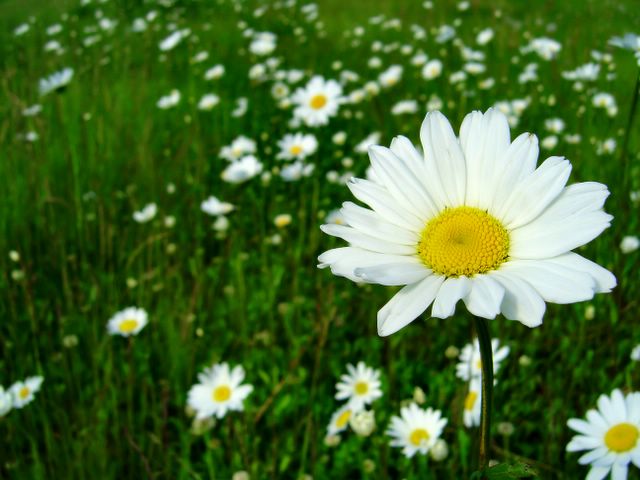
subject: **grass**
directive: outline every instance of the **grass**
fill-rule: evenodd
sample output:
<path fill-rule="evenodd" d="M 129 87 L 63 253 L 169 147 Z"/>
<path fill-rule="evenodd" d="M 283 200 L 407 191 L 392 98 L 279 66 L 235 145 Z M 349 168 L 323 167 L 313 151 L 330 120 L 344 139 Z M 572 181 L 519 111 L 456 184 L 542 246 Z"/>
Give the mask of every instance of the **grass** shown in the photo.
<path fill-rule="evenodd" d="M 178 2 L 169 7 L 143 2 L 115 1 L 85 6 L 33 2 L 33 12 L 12 2 L 1 3 L 0 87 L 6 100 L 0 104 L 0 178 L 3 194 L 0 212 L 0 381 L 4 386 L 35 373 L 46 377 L 35 402 L 0 419 L 0 478 L 231 478 L 234 471 L 247 470 L 253 478 L 449 478 L 468 478 L 473 469 L 474 433 L 462 427 L 462 405 L 467 387 L 455 377 L 455 361 L 444 356 L 448 345 L 461 347 L 470 340 L 472 319 L 460 306 L 454 319 L 422 319 L 387 339 L 376 336 L 375 315 L 394 291 L 380 286 L 357 286 L 316 267 L 316 255 L 338 244 L 318 230 L 325 214 L 350 198 L 347 188 L 325 181 L 328 170 L 346 171 L 342 160 L 352 157 L 354 173 L 363 176 L 369 160 L 351 151 L 356 143 L 376 129 L 385 145 L 398 133 L 416 140 L 424 109 L 413 115 L 393 116 L 388 112 L 396 101 L 414 98 L 423 105 L 436 93 L 455 129 L 468 111 L 487 108 L 501 100 L 529 97 L 531 101 L 511 137 L 528 130 L 544 138 L 544 119 L 561 116 L 568 132 L 582 136 L 578 145 L 562 141 L 545 155 L 566 155 L 573 163 L 572 181 L 594 180 L 608 184 L 612 193 L 605 208 L 616 217 L 612 228 L 579 252 L 612 270 L 619 280 L 615 292 L 594 298 L 595 317 L 585 319 L 586 304 L 548 307 L 543 326 L 533 330 L 502 318 L 490 323 L 491 334 L 511 347 L 494 393 L 494 422 L 513 422 L 516 431 L 509 437 L 494 432 L 491 458 L 532 461 L 541 478 L 574 479 L 587 474 L 565 447 L 572 435 L 565 422 L 594 407 L 598 396 L 615 388 L 637 390 L 640 376 L 628 353 L 640 340 L 637 329 L 638 253 L 623 255 L 617 247 L 623 236 L 638 233 L 638 210 L 623 185 L 620 150 L 638 69 L 631 53 L 608 48 L 607 39 L 638 27 L 638 14 L 633 2 L 562 2 L 535 8 L 524 2 L 472 3 L 470 10 L 460 13 L 452 2 L 438 2 L 430 12 L 416 2 L 365 2 L 327 0 L 319 3 L 323 28 L 305 21 L 299 8 L 270 10 L 259 19 L 252 15 L 256 2 Z M 335 60 L 361 75 L 358 85 L 378 75 L 367 67 L 372 41 L 418 44 L 429 56 L 444 59 L 446 75 L 428 83 L 400 52 L 378 53 L 386 66 L 396 63 L 406 67 L 401 84 L 333 119 L 329 126 L 314 131 L 320 144 L 312 177 L 288 184 L 275 177 L 265 186 L 258 178 L 239 186 L 223 183 L 219 176 L 226 163 L 217 153 L 240 133 L 258 141 L 258 155 L 269 169 L 278 165 L 276 141 L 289 131 L 290 111 L 276 109 L 269 83 L 251 82 L 246 72 L 255 62 L 237 25 L 239 19 L 256 29 L 276 32 L 281 65 L 336 78 Z M 337 406 L 334 387 L 346 364 L 362 360 L 382 371 L 384 397 L 375 403 L 377 429 L 369 439 L 347 434 L 336 448 L 324 445 L 325 427 Z M 202 436 L 190 433 L 191 419 L 185 412 L 186 396 L 199 371 L 217 360 L 243 365 L 254 390 L 241 413 L 230 414 Z M 450 419 L 443 436 L 450 446 L 449 458 L 440 464 L 424 457 L 405 459 L 383 434 L 389 419 L 417 387 L 423 388 L 428 403 Z M 481 91 L 471 77 L 465 85 L 448 83 L 448 75 L 464 64 L 454 45 L 413 39 L 408 26 L 415 23 L 429 30 L 461 18 L 457 36 L 472 47 L 477 31 L 491 25 L 496 37 L 487 47 L 487 75 L 496 78 L 496 87 Z M 613 54 L 610 73 L 578 93 L 560 74 L 589 61 L 593 49 Z M 107 336 L 104 325 L 116 311 L 133 304 L 148 310 L 151 322 L 138 336 L 128 339 Z M 236 205 L 226 237 L 219 237 L 198 205 L 211 193 Z M 564 46 L 557 60 L 547 62 L 518 51 L 531 37 L 552 36 Z M 38 99 L 37 80 L 66 66 L 75 68 L 75 76 L 64 92 Z M 86 27 L 96 26 L 96 10 L 119 24 L 92 46 L 82 47 Z M 161 58 L 158 46 L 172 24 L 192 30 L 192 36 Z M 594 91 L 607 91 L 615 95 L 620 112 L 612 118 L 589 103 Z M 630 190 L 639 190 L 637 118 L 629 143 Z M 61 21 L 64 30 L 54 37 L 66 48 L 62 55 L 44 52 L 47 25 Z M 135 224 L 132 212 L 153 201 L 160 212 L 150 224 Z M 153 8 L 159 16 L 143 34 L 127 31 L 130 23 Z M 402 19 L 401 31 L 367 24 L 368 17 L 381 14 Z M 158 110 L 156 101 L 175 87 L 183 98 L 174 110 Z M 213 90 L 222 102 L 209 113 L 194 107 L 201 95 Z M 537 81 L 521 85 L 516 79 L 528 62 L 539 62 Z M 225 64 L 225 76 L 213 83 L 203 80 L 203 70 L 216 63 Z M 596 143 L 615 137 L 619 148 L 611 155 L 597 155 Z M 26 36 L 14 37 L 11 31 L 33 13 L 35 20 Z M 231 117 L 238 96 L 250 99 L 247 116 Z M 287 229 L 276 229 L 273 217 L 289 212 L 294 220 Z M 358 24 L 367 29 L 354 47 L 345 35 Z M 40 116 L 24 117 L 21 110 L 38 101 L 44 106 Z M 332 144 L 331 135 L 341 129 L 349 135 L 344 148 Z M 209 51 L 209 61 L 194 65 L 188 60 L 201 50 Z M 28 130 L 39 133 L 33 144 L 21 138 Z M 162 220 L 169 215 L 177 219 L 174 228 L 166 228 Z M 20 252 L 20 262 L 9 260 L 9 250 Z M 292 33 L 302 27 L 304 43 Z"/>

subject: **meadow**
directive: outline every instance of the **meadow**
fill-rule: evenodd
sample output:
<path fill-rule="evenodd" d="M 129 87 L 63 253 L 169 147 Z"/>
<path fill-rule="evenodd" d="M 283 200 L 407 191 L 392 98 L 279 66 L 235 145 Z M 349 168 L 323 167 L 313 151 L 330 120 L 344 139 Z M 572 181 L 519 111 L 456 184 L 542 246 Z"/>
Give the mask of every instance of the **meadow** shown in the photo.
<path fill-rule="evenodd" d="M 640 14 L 634 1 L 595 0 L 556 2 L 406 1 L 103 0 L 51 2 L 0 2 L 0 186 L 0 383 L 4 388 L 32 376 L 44 377 L 29 403 L 0 415 L 0 479 L 34 479 L 468 479 L 476 467 L 478 429 L 465 427 L 464 411 L 470 385 L 455 376 L 460 352 L 473 338 L 473 317 L 460 305 L 451 319 L 422 317 L 388 338 L 377 335 L 376 313 L 399 288 L 350 281 L 317 267 L 320 253 L 346 244 L 321 232 L 320 225 L 340 221 L 337 209 L 354 198 L 345 184 L 350 177 L 367 177 L 369 144 L 388 146 L 394 136 L 405 135 L 419 146 L 420 125 L 427 111 L 442 110 L 457 131 L 466 113 L 494 108 L 508 116 L 512 138 L 529 131 L 540 138 L 540 160 L 556 154 L 572 162 L 571 182 L 594 181 L 606 184 L 611 192 L 604 209 L 614 217 L 611 227 L 577 252 L 613 272 L 618 286 L 586 302 L 547 306 L 542 326 L 530 328 L 501 316 L 489 322 L 491 336 L 510 349 L 495 378 L 491 460 L 529 464 L 541 479 L 583 479 L 589 471 L 566 446 L 575 434 L 566 423 L 596 407 L 599 395 L 639 390 L 640 370 L 631 353 L 640 342 L 638 293 L 639 288 L 640 119 L 636 113 L 640 48 L 610 40 L 640 30 Z M 345 402 L 335 399 L 337 381 L 360 361 L 379 372 L 381 396 L 371 403 L 376 428 L 360 435 L 350 427 L 328 436 L 332 414 Z M 219 418 L 195 419 L 188 395 L 203 369 L 220 362 L 244 367 L 244 383 L 253 387 L 238 410 Z M 408 457 L 388 443 L 387 426 L 411 402 L 440 411 L 448 421 L 440 436 L 448 451 Z M 295 115 L 295 96 L 315 75 L 337 82 L 343 92 L 338 109 L 324 124 L 312 125 Z M 130 305 L 146 310 L 149 322 L 133 334 L 119 323 L 111 335 L 107 323 Z M 315 148 L 282 147 L 282 137 L 296 132 L 314 136 Z M 628 478 L 640 478 L 640 470 L 630 463 Z M 211 195 L 220 201 L 202 207 Z"/>

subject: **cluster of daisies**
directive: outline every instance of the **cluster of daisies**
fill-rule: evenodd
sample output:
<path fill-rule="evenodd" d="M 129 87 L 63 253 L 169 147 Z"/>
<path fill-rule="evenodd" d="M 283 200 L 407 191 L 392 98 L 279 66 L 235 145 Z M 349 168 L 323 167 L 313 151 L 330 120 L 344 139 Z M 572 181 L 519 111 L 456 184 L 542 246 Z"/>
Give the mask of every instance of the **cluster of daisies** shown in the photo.
<path fill-rule="evenodd" d="M 0 417 L 6 415 L 13 409 L 20 409 L 32 402 L 36 394 L 40 389 L 44 379 L 42 376 L 29 377 L 22 381 L 17 381 L 6 390 L 0 384 Z"/>

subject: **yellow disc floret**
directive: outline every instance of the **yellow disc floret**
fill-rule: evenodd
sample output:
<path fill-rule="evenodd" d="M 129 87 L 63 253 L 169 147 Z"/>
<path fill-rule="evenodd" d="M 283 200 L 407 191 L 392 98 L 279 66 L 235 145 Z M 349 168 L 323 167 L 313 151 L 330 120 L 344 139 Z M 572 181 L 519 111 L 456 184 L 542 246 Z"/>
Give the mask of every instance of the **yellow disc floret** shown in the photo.
<path fill-rule="evenodd" d="M 19 392 L 18 395 L 20 399 L 25 399 L 29 396 L 30 392 L 30 390 L 29 388 L 25 386 L 26 387 L 22 387 Z"/>
<path fill-rule="evenodd" d="M 221 385 L 214 389 L 212 397 L 215 402 L 224 402 L 228 400 L 231 396 L 231 389 L 226 385 Z"/>
<path fill-rule="evenodd" d="M 425 429 L 419 428 L 412 431 L 409 438 L 410 443 L 416 446 L 420 446 L 423 441 L 427 441 L 430 436 L 428 432 Z"/>
<path fill-rule="evenodd" d="M 474 391 L 470 391 L 465 399 L 464 405 L 464 409 L 468 411 L 472 410 L 478 397 L 478 393 Z"/>
<path fill-rule="evenodd" d="M 134 331 L 137 327 L 139 322 L 135 319 L 125 319 L 120 323 L 119 328 L 120 332 L 125 333 L 130 333 Z"/>
<path fill-rule="evenodd" d="M 300 145 L 294 145 L 290 147 L 290 153 L 293 155 L 299 155 L 301 152 L 302 154 L 303 149 Z"/>
<path fill-rule="evenodd" d="M 436 273 L 448 277 L 471 276 L 488 272 L 497 268 L 508 258 L 509 248 L 509 233 L 500 222 L 484 210 L 472 207 L 463 206 L 455 208 L 447 208 L 428 222 L 421 235 L 417 248 L 417 252 L 423 263 Z"/>
<path fill-rule="evenodd" d="M 352 412 L 351 410 L 347 409 L 338 416 L 335 423 L 338 428 L 342 428 L 345 427 L 351 416 Z"/>
<path fill-rule="evenodd" d="M 361 381 L 360 381 L 355 384 L 354 389 L 357 395 L 363 395 L 367 393 L 369 388 L 368 387 L 368 383 Z"/>
<path fill-rule="evenodd" d="M 313 109 L 317 110 L 322 108 L 326 105 L 327 101 L 327 97 L 325 95 L 321 94 L 317 94 L 312 97 L 310 101 L 310 105 Z"/>
<path fill-rule="evenodd" d="M 607 448 L 611 451 L 619 453 L 626 452 L 633 449 L 635 447 L 639 437 L 640 437 L 640 433 L 637 427 L 628 423 L 620 423 L 610 428 L 606 433 L 604 438 L 604 442 Z"/>

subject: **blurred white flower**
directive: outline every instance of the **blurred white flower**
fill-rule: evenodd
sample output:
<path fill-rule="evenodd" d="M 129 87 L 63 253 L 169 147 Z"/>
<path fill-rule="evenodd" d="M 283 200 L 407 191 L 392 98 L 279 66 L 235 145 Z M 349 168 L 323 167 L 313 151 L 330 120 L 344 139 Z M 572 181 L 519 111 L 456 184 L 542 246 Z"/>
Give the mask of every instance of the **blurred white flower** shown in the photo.
<path fill-rule="evenodd" d="M 157 212 L 157 204 L 153 203 L 148 204 L 140 210 L 133 213 L 133 219 L 138 223 L 144 223 L 148 222 L 154 218 Z"/>
<path fill-rule="evenodd" d="M 135 307 L 129 307 L 121 311 L 117 312 L 114 316 L 110 318 L 107 324 L 107 330 L 110 335 L 119 335 L 125 337 L 137 335 L 146 325 L 148 322 L 148 317 L 147 313 L 144 309 Z"/>

